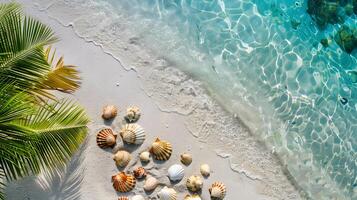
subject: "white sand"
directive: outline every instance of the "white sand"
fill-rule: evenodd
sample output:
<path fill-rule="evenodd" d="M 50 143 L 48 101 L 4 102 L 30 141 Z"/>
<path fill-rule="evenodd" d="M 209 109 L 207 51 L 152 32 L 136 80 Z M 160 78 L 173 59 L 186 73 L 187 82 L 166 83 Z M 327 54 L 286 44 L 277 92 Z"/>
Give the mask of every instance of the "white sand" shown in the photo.
<path fill-rule="evenodd" d="M 181 200 L 188 193 L 185 187 L 186 178 L 177 184 L 171 185 L 166 175 L 167 168 L 174 163 L 179 163 L 179 155 L 184 152 L 190 152 L 193 156 L 193 163 L 185 169 L 186 177 L 195 174 L 199 174 L 199 166 L 203 163 L 208 163 L 213 171 L 210 177 L 204 181 L 204 187 L 202 191 L 202 199 L 209 200 L 208 186 L 215 181 L 223 181 L 227 187 L 227 200 L 235 200 L 300 199 L 299 193 L 287 179 L 277 159 L 261 144 L 251 136 L 247 130 L 232 116 L 226 112 L 213 100 L 209 98 L 199 83 L 174 68 L 165 60 L 140 47 L 140 41 L 134 41 L 125 36 L 118 38 L 124 50 L 116 55 L 125 65 L 123 65 L 111 56 L 103 52 L 102 48 L 77 36 L 72 27 L 65 27 L 49 16 L 52 10 L 40 11 L 31 1 L 21 0 L 27 13 L 38 18 L 52 27 L 61 40 L 56 46 L 59 55 L 65 55 L 65 62 L 79 66 L 83 80 L 82 87 L 72 98 L 76 99 L 85 106 L 92 120 L 87 141 L 68 167 L 51 181 L 43 182 L 41 178 L 33 177 L 9 185 L 7 190 L 8 198 L 12 200 L 84 199 L 96 200 L 111 199 L 116 200 L 121 194 L 116 192 L 112 187 L 111 176 L 119 171 L 112 159 L 112 151 L 98 148 L 96 144 L 95 137 L 98 130 L 104 127 L 109 126 L 118 131 L 121 125 L 125 107 L 129 105 L 136 105 L 140 107 L 143 114 L 138 123 L 144 127 L 148 136 L 144 144 L 136 149 L 130 148 L 134 158 L 125 170 L 131 170 L 136 166 L 142 165 L 137 160 L 138 153 L 146 149 L 157 136 L 173 143 L 173 155 L 169 161 L 161 164 L 152 161 L 144 167 L 149 169 L 149 173 L 158 178 L 163 185 L 169 185 L 177 190 Z M 110 124 L 104 122 L 100 117 L 101 107 L 106 104 L 116 104 L 120 109 L 119 116 Z M 142 188 L 143 181 L 138 181 L 136 189 L 126 195 L 142 194 L 148 199 L 157 199 L 156 194 L 163 186 L 158 187 L 153 193 L 145 194 Z M 62 20 L 72 20 L 76 14 L 72 12 L 63 12 Z M 134 66 L 136 70 L 126 70 L 124 66 Z"/>

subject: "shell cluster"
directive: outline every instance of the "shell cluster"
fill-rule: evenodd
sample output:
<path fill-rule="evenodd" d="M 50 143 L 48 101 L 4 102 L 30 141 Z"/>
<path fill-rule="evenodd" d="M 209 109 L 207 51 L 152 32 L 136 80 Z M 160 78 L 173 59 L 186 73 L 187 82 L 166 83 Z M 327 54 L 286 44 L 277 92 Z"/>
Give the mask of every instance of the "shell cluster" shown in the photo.
<path fill-rule="evenodd" d="M 117 174 L 112 176 L 112 178 L 113 186 L 116 191 L 123 192 L 123 193 L 131 191 L 135 186 L 136 184 L 136 180 L 134 176 L 129 174 L 127 174 L 124 172 L 120 172 Z"/>

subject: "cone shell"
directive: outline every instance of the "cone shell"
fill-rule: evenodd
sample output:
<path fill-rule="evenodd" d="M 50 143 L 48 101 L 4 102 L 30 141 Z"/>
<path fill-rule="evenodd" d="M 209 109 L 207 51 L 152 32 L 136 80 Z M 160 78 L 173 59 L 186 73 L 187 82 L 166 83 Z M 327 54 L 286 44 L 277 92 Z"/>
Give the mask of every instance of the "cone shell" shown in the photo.
<path fill-rule="evenodd" d="M 112 180 L 114 189 L 120 192 L 128 192 L 132 190 L 135 186 L 136 182 L 135 177 L 129 174 L 127 174 L 124 172 L 120 172 L 117 174 L 112 176 Z"/>
<path fill-rule="evenodd" d="M 133 172 L 133 173 L 135 177 L 136 178 L 138 179 L 145 178 L 147 174 L 146 170 L 142 167 L 140 167 L 136 168 Z"/>
<path fill-rule="evenodd" d="M 184 176 L 184 169 L 181 165 L 177 164 L 175 164 L 171 166 L 168 170 L 168 176 L 171 181 L 180 181 Z"/>
<path fill-rule="evenodd" d="M 145 187 L 143 187 L 145 191 L 150 191 L 155 190 L 159 183 L 157 179 L 155 177 L 149 176 L 148 176 L 145 181 L 144 186 Z"/>
<path fill-rule="evenodd" d="M 203 177 L 204 175 L 206 177 L 210 175 L 210 168 L 208 164 L 202 164 L 200 168 L 200 171 Z"/>
<path fill-rule="evenodd" d="M 185 165 L 190 165 L 192 162 L 192 156 L 191 155 L 187 153 L 182 153 L 180 157 L 181 157 L 181 162 Z"/>
<path fill-rule="evenodd" d="M 129 108 L 128 106 L 126 113 L 125 118 L 127 122 L 132 122 L 130 123 L 138 121 L 141 115 L 140 110 L 137 106 L 130 106 Z"/>
<path fill-rule="evenodd" d="M 169 188 L 166 186 L 158 192 L 158 197 L 159 195 L 160 200 L 177 200 L 177 193 L 173 188 Z"/>
<path fill-rule="evenodd" d="M 151 153 L 153 153 L 155 159 L 158 160 L 165 161 L 169 159 L 172 153 L 172 146 L 169 142 L 162 140 L 161 141 L 158 137 L 153 144 L 150 150 Z"/>
<path fill-rule="evenodd" d="M 132 197 L 131 200 L 145 200 L 145 198 L 141 195 L 136 195 Z"/>
<path fill-rule="evenodd" d="M 112 119 L 116 117 L 118 112 L 118 110 L 116 106 L 112 105 L 107 105 L 103 107 L 103 109 L 102 118 L 106 120 Z"/>
<path fill-rule="evenodd" d="M 186 183 L 186 187 L 192 192 L 195 192 L 201 190 L 203 186 L 203 182 L 202 179 L 198 176 L 193 175 L 195 176 L 191 176 L 187 179 Z"/>
<path fill-rule="evenodd" d="M 105 128 L 98 132 L 96 139 L 98 146 L 102 148 L 112 147 L 116 144 L 116 140 L 117 134 L 113 132 L 113 130 L 109 128 Z"/>
<path fill-rule="evenodd" d="M 209 192 L 212 200 L 223 200 L 226 194 L 226 188 L 224 184 L 220 182 L 214 182 L 210 188 L 209 187 Z"/>
<path fill-rule="evenodd" d="M 129 144 L 141 144 L 144 142 L 146 135 L 144 130 L 140 125 L 136 124 L 127 124 L 121 129 L 120 134 L 123 139 L 123 141 Z"/>
<path fill-rule="evenodd" d="M 119 200 L 129 200 L 129 198 L 124 196 L 122 196 L 117 199 Z"/>
<path fill-rule="evenodd" d="M 127 166 L 131 159 L 131 156 L 129 152 L 123 150 L 119 150 L 113 157 L 113 159 L 118 167 L 123 167 Z"/>
<path fill-rule="evenodd" d="M 186 195 L 184 199 L 185 200 L 201 200 L 200 196 L 195 194 L 196 195 Z"/>
<path fill-rule="evenodd" d="M 139 157 L 141 161 L 146 163 L 150 161 L 150 152 L 146 151 L 145 151 L 141 153 L 140 153 Z"/>

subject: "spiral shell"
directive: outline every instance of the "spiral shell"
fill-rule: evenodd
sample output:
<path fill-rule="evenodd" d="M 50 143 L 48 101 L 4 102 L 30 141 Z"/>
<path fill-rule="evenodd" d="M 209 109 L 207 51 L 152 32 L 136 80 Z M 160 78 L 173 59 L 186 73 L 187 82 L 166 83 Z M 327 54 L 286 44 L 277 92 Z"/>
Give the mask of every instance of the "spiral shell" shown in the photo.
<path fill-rule="evenodd" d="M 165 161 L 169 159 L 172 153 L 172 146 L 169 142 L 162 140 L 161 141 L 158 137 L 154 142 L 151 147 L 150 152 L 153 153 L 155 159 L 158 160 Z"/>
<path fill-rule="evenodd" d="M 191 155 L 187 153 L 182 153 L 180 157 L 181 157 L 181 162 L 185 165 L 190 165 L 192 162 L 192 156 Z"/>
<path fill-rule="evenodd" d="M 192 195 L 186 195 L 184 199 L 185 200 L 201 200 L 200 196 L 196 194 Z"/>
<path fill-rule="evenodd" d="M 136 124 L 127 124 L 120 130 L 120 134 L 123 139 L 123 141 L 129 144 L 141 144 L 144 142 L 146 135 L 144 130 L 140 125 Z"/>
<path fill-rule="evenodd" d="M 149 176 L 148 176 L 145 181 L 144 186 L 145 187 L 143 187 L 145 191 L 150 191 L 155 190 L 158 185 L 159 182 L 158 181 L 155 177 Z"/>
<path fill-rule="evenodd" d="M 136 178 L 138 179 L 145 178 L 147 174 L 146 170 L 142 167 L 140 167 L 136 168 L 133 172 L 133 173 L 135 177 Z"/>
<path fill-rule="evenodd" d="M 145 198 L 141 195 L 136 195 L 132 197 L 131 200 L 145 200 Z"/>
<path fill-rule="evenodd" d="M 203 186 L 203 182 L 202 179 L 198 176 L 193 175 L 195 176 L 191 176 L 187 179 L 186 183 L 186 187 L 192 192 L 195 192 L 201 190 Z"/>
<path fill-rule="evenodd" d="M 119 150 L 113 157 L 113 159 L 118 167 L 123 167 L 127 166 L 131 159 L 131 156 L 129 152 L 123 150 Z"/>
<path fill-rule="evenodd" d="M 102 148 L 112 147 L 116 144 L 116 140 L 117 134 L 113 132 L 113 130 L 109 128 L 105 128 L 98 132 L 96 139 L 97 143 L 98 146 Z"/>
<path fill-rule="evenodd" d="M 139 119 L 141 115 L 140 110 L 137 106 L 131 106 L 127 108 L 126 114 L 124 118 L 126 119 L 126 121 L 131 123 L 133 122 L 137 122 Z"/>
<path fill-rule="evenodd" d="M 112 105 L 107 105 L 103 107 L 103 109 L 102 118 L 106 120 L 112 119 L 116 117 L 118 112 L 118 110 L 116 106 Z"/>
<path fill-rule="evenodd" d="M 135 186 L 136 182 L 135 177 L 129 174 L 127 174 L 124 172 L 120 172 L 117 174 L 112 176 L 112 180 L 114 189 L 120 192 L 128 192 L 132 190 Z"/>
<path fill-rule="evenodd" d="M 184 176 L 184 169 L 181 165 L 177 164 L 175 164 L 171 166 L 168 170 L 168 176 L 171 181 L 180 181 Z"/>
<path fill-rule="evenodd" d="M 226 188 L 224 184 L 220 182 L 214 182 L 210 188 L 209 187 L 209 192 L 212 200 L 223 200 L 226 194 Z"/>
<path fill-rule="evenodd" d="M 160 200 L 177 200 L 177 193 L 173 188 L 169 188 L 166 186 L 158 192 L 158 197 L 159 195 Z"/>
<path fill-rule="evenodd" d="M 122 196 L 117 199 L 119 200 L 129 200 L 129 198 L 125 196 Z"/>
<path fill-rule="evenodd" d="M 150 161 L 150 152 L 146 151 L 145 151 L 141 153 L 140 153 L 139 157 L 141 161 L 142 162 L 146 163 Z"/>
<path fill-rule="evenodd" d="M 210 175 L 210 168 L 208 164 L 202 164 L 200 168 L 200 171 L 203 177 L 204 175 L 206 177 Z"/>

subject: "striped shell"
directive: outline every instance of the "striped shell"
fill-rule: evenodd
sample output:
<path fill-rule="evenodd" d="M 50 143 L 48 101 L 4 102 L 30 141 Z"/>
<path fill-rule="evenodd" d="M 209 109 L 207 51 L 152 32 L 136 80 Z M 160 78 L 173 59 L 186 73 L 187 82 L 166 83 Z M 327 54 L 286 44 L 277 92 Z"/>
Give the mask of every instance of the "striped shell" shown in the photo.
<path fill-rule="evenodd" d="M 105 128 L 98 132 L 96 139 L 97 143 L 98 146 L 102 148 L 113 147 L 116 143 L 116 139 L 117 135 L 113 130 L 109 128 Z"/>
<path fill-rule="evenodd" d="M 145 191 L 150 191 L 155 190 L 159 183 L 157 179 L 156 178 L 152 176 L 148 176 L 145 181 L 144 186 L 145 187 L 143 187 Z"/>
<path fill-rule="evenodd" d="M 201 200 L 200 196 L 196 194 L 192 195 L 186 195 L 184 199 L 185 200 Z"/>
<path fill-rule="evenodd" d="M 181 165 L 177 164 L 175 164 L 171 166 L 168 170 L 168 176 L 171 181 L 180 181 L 184 176 L 184 169 Z"/>
<path fill-rule="evenodd" d="M 125 117 L 126 121 L 131 123 L 136 122 L 138 121 L 141 115 L 140 110 L 137 106 L 130 106 L 129 108 L 128 106 Z"/>
<path fill-rule="evenodd" d="M 214 182 L 210 188 L 209 187 L 209 192 L 212 200 L 223 200 L 226 194 L 226 188 L 224 184 L 220 182 Z"/>
<path fill-rule="evenodd" d="M 145 178 L 147 174 L 146 170 L 142 167 L 140 167 L 136 168 L 133 172 L 134 176 L 138 179 Z"/>
<path fill-rule="evenodd" d="M 159 195 L 160 200 L 176 200 L 177 198 L 177 193 L 173 188 L 169 188 L 166 186 L 158 192 L 158 197 Z"/>
<path fill-rule="evenodd" d="M 131 156 L 129 152 L 123 150 L 119 150 L 113 157 L 113 159 L 118 167 L 126 167 L 130 161 L 131 160 Z"/>
<path fill-rule="evenodd" d="M 129 174 L 127 174 L 124 172 L 120 172 L 117 174 L 112 176 L 112 180 L 114 189 L 120 192 L 128 192 L 132 190 L 135 186 L 136 182 L 135 177 Z"/>
<path fill-rule="evenodd" d="M 165 161 L 169 159 L 172 153 L 172 146 L 169 142 L 162 140 L 161 141 L 158 137 L 152 145 L 150 151 L 154 156 L 155 159 L 158 160 Z"/>
<path fill-rule="evenodd" d="M 119 200 L 129 200 L 129 198 L 125 196 L 122 196 L 117 199 Z"/>
<path fill-rule="evenodd" d="M 123 141 L 129 144 L 141 144 L 144 142 L 146 135 L 144 130 L 140 125 L 136 124 L 125 124 L 120 131 L 120 134 L 123 139 Z"/>
<path fill-rule="evenodd" d="M 192 162 L 192 156 L 191 155 L 187 153 L 182 153 L 180 157 L 181 157 L 181 162 L 185 165 L 190 165 Z"/>
<path fill-rule="evenodd" d="M 112 119 L 116 117 L 118 112 L 118 110 L 116 106 L 112 105 L 107 105 L 103 107 L 103 109 L 102 118 L 106 120 Z"/>
<path fill-rule="evenodd" d="M 141 195 L 136 195 L 132 197 L 131 200 L 145 200 L 145 198 Z"/>
<path fill-rule="evenodd" d="M 195 192 L 201 190 L 203 186 L 203 182 L 201 178 L 198 176 L 191 176 L 187 179 L 186 183 L 186 187 L 192 192 Z"/>

